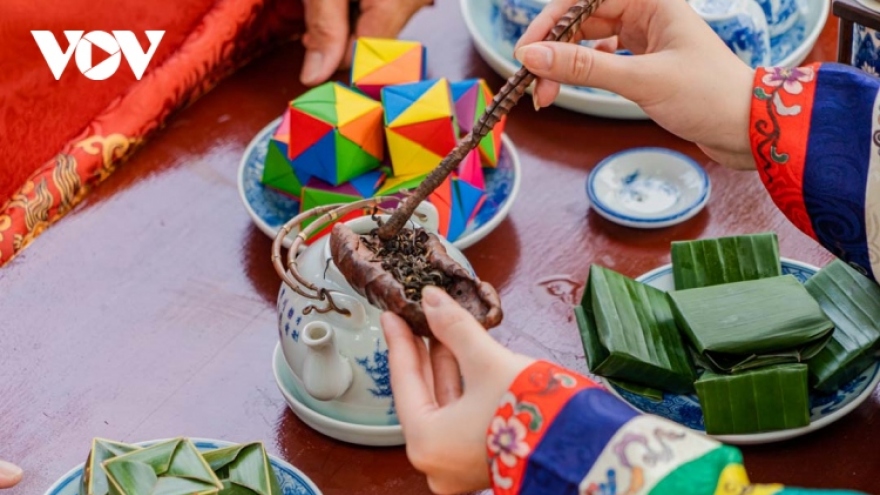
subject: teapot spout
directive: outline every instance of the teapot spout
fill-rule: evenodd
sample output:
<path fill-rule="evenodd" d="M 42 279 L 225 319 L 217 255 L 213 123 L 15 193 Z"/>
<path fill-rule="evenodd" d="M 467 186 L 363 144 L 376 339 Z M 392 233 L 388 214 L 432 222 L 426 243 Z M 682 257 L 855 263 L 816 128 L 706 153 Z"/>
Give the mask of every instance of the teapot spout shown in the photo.
<path fill-rule="evenodd" d="M 338 352 L 335 340 L 335 330 L 327 323 L 315 321 L 308 324 L 303 328 L 302 341 L 308 348 L 303 368 L 302 379 L 306 390 L 315 400 L 327 401 L 336 399 L 343 395 L 349 388 L 352 382 L 352 367 L 350 361 Z"/>

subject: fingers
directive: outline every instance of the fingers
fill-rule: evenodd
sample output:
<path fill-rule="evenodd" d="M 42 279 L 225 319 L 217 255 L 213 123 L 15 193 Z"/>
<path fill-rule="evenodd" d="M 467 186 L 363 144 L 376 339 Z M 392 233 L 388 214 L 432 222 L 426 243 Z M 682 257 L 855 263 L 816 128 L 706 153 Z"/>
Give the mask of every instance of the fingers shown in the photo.
<path fill-rule="evenodd" d="M 346 52 L 349 36 L 348 9 L 348 0 L 305 0 L 306 33 L 303 38 L 303 43 L 306 49 L 306 53 L 301 74 L 301 82 L 306 85 L 316 85 L 326 80 L 336 71 Z"/>
<path fill-rule="evenodd" d="M 458 363 L 451 351 L 445 346 L 435 339 L 431 339 L 430 346 L 430 350 L 435 396 L 438 406 L 442 407 L 458 399 L 462 395 L 461 378 L 461 374 Z"/>
<path fill-rule="evenodd" d="M 384 312 L 381 317 L 381 322 L 389 349 L 389 360 L 391 385 L 399 418 L 404 430 L 417 431 L 412 425 L 426 412 L 433 410 L 435 406 L 429 387 L 422 372 L 422 364 L 420 360 L 417 339 L 407 324 L 399 317 L 389 312 Z"/>
<path fill-rule="evenodd" d="M 479 368 L 485 359 L 489 359 L 498 350 L 503 348 L 489 336 L 485 329 L 475 320 L 473 316 L 450 297 L 444 290 L 428 285 L 423 291 L 422 305 L 429 324 L 436 338 L 448 348 L 455 357 L 466 377 L 469 369 L 473 370 Z"/>
<path fill-rule="evenodd" d="M 552 80 L 559 83 L 600 88 L 617 93 L 638 103 L 649 85 L 647 80 L 650 73 L 650 61 L 649 56 L 640 57 L 622 56 L 606 53 L 570 43 L 541 42 L 521 47 L 515 53 L 516 58 L 539 78 Z"/>
<path fill-rule="evenodd" d="M 549 106 L 554 102 L 560 91 L 561 85 L 554 81 L 547 79 L 537 79 L 534 91 L 533 99 L 537 108 L 540 108 Z"/>
<path fill-rule="evenodd" d="M 13 464 L 0 460 L 0 489 L 10 488 L 16 485 L 21 480 L 23 473 L 20 467 Z"/>

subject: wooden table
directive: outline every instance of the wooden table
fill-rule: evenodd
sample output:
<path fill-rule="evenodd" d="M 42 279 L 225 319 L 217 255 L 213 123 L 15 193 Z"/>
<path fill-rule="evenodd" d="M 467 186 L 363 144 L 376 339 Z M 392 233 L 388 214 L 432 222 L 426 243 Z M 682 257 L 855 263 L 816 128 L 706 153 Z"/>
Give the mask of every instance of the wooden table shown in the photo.
<path fill-rule="evenodd" d="M 408 464 L 403 448 L 369 449 L 339 443 L 310 430 L 289 411 L 273 380 L 270 361 L 276 338 L 274 301 L 280 283 L 269 262 L 271 240 L 254 227 L 237 197 L 236 172 L 243 149 L 258 130 L 280 114 L 286 102 L 304 91 L 296 81 L 303 49 L 292 43 L 249 65 L 184 112 L 65 219 L 51 228 L 0 274 L 0 457 L 19 463 L 26 471 L 25 481 L 10 493 L 37 495 L 86 456 L 92 436 L 134 441 L 181 435 L 243 441 L 260 440 L 313 478 L 326 494 L 427 494 L 425 479 Z M 525 170 L 522 193 L 509 218 L 493 234 L 466 252 L 480 275 L 500 289 L 507 312 L 505 323 L 491 334 L 512 349 L 584 371 L 583 351 L 569 308 L 593 261 L 634 276 L 668 261 L 669 241 L 771 230 L 779 232 L 783 255 L 821 265 L 830 255 L 792 227 L 774 207 L 755 174 L 730 172 L 711 162 L 692 145 L 674 138 L 651 123 L 600 120 L 557 109 L 535 112 L 526 103 L 512 113 L 507 132 L 519 148 Z M 589 212 L 583 184 L 589 171 L 603 156 L 635 146 L 663 146 L 681 150 L 705 165 L 713 181 L 713 195 L 706 211 L 683 225 L 654 232 L 624 229 Z M 755 481 L 880 491 L 880 405 L 876 394 L 843 421 L 799 440 L 745 449 L 747 466 Z M 497 89 L 502 82 L 479 58 L 460 19 L 457 2 L 448 0 L 418 15 L 403 35 L 427 43 L 431 75 L 451 78 L 484 77 Z M 835 60 L 836 21 L 831 21 L 811 59 Z"/>

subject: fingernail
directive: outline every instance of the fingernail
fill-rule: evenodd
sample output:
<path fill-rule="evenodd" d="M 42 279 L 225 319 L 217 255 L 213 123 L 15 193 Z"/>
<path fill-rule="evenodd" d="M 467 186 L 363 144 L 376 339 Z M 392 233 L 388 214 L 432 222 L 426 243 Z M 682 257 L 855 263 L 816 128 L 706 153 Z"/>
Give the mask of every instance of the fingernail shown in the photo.
<path fill-rule="evenodd" d="M 0 460 L 0 476 L 11 478 L 17 478 L 22 475 L 22 469 L 15 465 L 5 461 Z"/>
<path fill-rule="evenodd" d="M 553 53 L 551 49 L 545 46 L 539 45 L 528 45 L 517 50 L 515 56 L 521 63 L 530 69 L 535 70 L 549 70 L 553 62 Z"/>
<path fill-rule="evenodd" d="M 443 290 L 438 288 L 434 286 L 424 286 L 422 293 L 422 299 L 424 303 L 428 306 L 435 307 L 441 307 L 444 303 L 444 297 Z"/>
<path fill-rule="evenodd" d="M 538 101 L 537 92 L 537 79 L 531 83 L 530 87 L 531 93 L 531 97 L 534 109 L 537 113 L 541 108 L 541 107 Z"/>
<path fill-rule="evenodd" d="M 301 75 L 301 81 L 303 84 L 310 85 L 317 83 L 323 68 L 323 54 L 316 51 L 310 51 L 306 54 Z"/>

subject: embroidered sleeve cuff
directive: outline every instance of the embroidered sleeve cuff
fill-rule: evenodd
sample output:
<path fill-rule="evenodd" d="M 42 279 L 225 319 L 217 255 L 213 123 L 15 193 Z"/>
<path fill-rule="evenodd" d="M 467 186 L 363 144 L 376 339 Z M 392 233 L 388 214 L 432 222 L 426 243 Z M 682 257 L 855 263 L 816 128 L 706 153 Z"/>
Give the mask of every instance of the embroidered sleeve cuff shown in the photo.
<path fill-rule="evenodd" d="M 572 397 L 584 389 L 598 387 L 593 381 L 549 362 L 537 361 L 521 372 L 504 396 L 488 431 L 487 446 L 491 480 L 496 494 L 519 494 L 530 455 L 537 446 L 556 417 Z"/>

